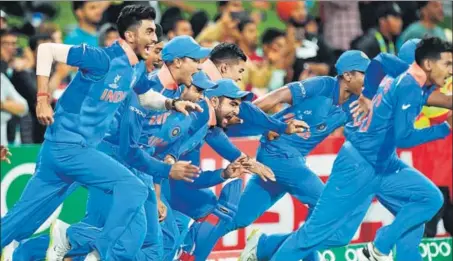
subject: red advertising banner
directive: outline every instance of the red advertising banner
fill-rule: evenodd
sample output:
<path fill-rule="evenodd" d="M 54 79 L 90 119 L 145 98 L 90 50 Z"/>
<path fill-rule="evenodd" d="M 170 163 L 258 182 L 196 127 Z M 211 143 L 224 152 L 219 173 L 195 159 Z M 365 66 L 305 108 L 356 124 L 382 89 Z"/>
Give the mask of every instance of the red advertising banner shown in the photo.
<path fill-rule="evenodd" d="M 245 229 L 232 232 L 221 239 L 215 247 L 215 251 L 230 251 L 243 249 L 246 241 L 246 237 L 253 229 L 258 228 L 265 233 L 287 233 L 295 230 L 304 223 L 307 213 L 307 209 L 305 205 L 287 194 L 250 226 Z M 452 192 L 452 152 L 451 147 L 452 137 L 451 135 L 446 139 L 433 142 L 410 149 L 398 151 L 400 158 L 408 164 L 413 166 L 430 178 L 439 186 L 449 186 Z M 328 179 L 336 156 L 344 141 L 343 137 L 329 137 L 316 148 L 307 158 L 307 163 L 312 170 L 319 175 L 324 182 Z M 381 226 L 389 224 L 393 220 L 393 216 L 381 205 L 377 202 L 373 202 L 364 220 L 353 239 L 352 243 L 356 243 L 365 242 L 373 240 L 375 233 Z M 207 170 L 224 167 L 228 162 L 223 159 L 208 146 L 204 146 L 202 152 L 202 168 Z M 258 140 L 242 139 L 235 139 L 234 142 L 241 150 L 250 156 L 255 156 L 257 148 L 259 144 Z M 445 231 L 440 228 L 438 236 L 445 236 Z M 213 188 L 218 195 L 222 187 L 220 186 Z M 246 182 L 249 177 L 245 177 Z"/>

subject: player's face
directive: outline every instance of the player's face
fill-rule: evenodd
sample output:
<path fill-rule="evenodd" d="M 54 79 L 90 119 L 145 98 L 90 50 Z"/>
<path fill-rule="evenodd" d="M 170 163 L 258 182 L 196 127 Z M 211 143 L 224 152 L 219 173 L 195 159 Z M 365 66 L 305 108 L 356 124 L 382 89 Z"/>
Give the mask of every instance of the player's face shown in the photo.
<path fill-rule="evenodd" d="M 239 107 L 241 103 L 241 99 L 232 99 L 224 97 L 219 98 L 215 97 L 210 101 L 213 103 L 215 109 L 217 124 L 218 127 L 225 128 L 228 126 L 228 122 L 239 114 Z"/>
<path fill-rule="evenodd" d="M 352 71 L 354 72 L 348 72 L 344 73 L 343 77 L 346 81 L 347 83 L 348 91 L 356 95 L 360 95 L 361 94 L 364 83 L 364 77 L 365 77 L 364 73 L 356 71 Z"/>
<path fill-rule="evenodd" d="M 244 70 L 245 72 L 245 63 L 243 60 L 239 60 L 241 61 L 235 62 L 225 63 L 220 66 L 220 72 L 223 78 L 231 79 L 232 80 L 236 82 L 238 82 L 242 81 Z"/>
<path fill-rule="evenodd" d="M 139 26 L 133 31 L 126 31 L 126 38 L 133 47 L 135 52 L 140 59 L 146 60 L 150 54 L 151 51 L 157 41 L 156 26 L 153 20 L 142 20 Z"/>
<path fill-rule="evenodd" d="M 198 102 L 203 96 L 203 89 L 197 87 L 193 85 L 192 85 L 189 87 L 184 89 L 183 93 L 181 95 L 181 99 L 188 101 L 194 102 Z"/>
<path fill-rule="evenodd" d="M 177 59 L 179 60 L 179 64 L 180 74 L 179 81 L 180 83 L 185 85 L 186 86 L 190 86 L 192 82 L 192 75 L 199 71 L 201 69 L 200 66 L 200 60 L 194 59 L 187 57 L 186 57 L 182 59 Z"/>
<path fill-rule="evenodd" d="M 429 81 L 439 87 L 443 86 L 447 79 L 452 76 L 452 61 L 453 57 L 451 52 L 445 52 L 440 54 L 442 55 L 441 56 L 439 60 L 432 61 L 428 61 L 424 64 L 430 70 L 428 74 Z"/>
<path fill-rule="evenodd" d="M 150 72 L 154 70 L 162 67 L 163 63 L 162 59 L 161 52 L 163 48 L 163 42 L 159 42 L 153 47 L 147 60 L 146 59 L 146 64 L 148 72 Z"/>

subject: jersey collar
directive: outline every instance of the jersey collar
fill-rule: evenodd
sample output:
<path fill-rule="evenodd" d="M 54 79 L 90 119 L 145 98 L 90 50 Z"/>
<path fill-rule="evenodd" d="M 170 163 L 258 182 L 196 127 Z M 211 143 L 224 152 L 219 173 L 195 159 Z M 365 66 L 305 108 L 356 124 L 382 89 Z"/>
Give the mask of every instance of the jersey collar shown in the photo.
<path fill-rule="evenodd" d="M 157 76 L 163 87 L 170 90 L 174 90 L 178 89 L 178 85 L 174 79 L 169 69 L 166 65 L 163 65 L 162 67 L 157 74 Z"/>
<path fill-rule="evenodd" d="M 419 87 L 423 87 L 425 84 L 427 80 L 427 78 L 426 74 L 419 65 L 414 62 L 409 68 L 407 72 L 410 75 L 415 79 L 419 86 Z"/>
<path fill-rule="evenodd" d="M 127 56 L 129 61 L 131 65 L 136 65 L 139 61 L 137 56 L 134 52 L 131 47 L 125 40 L 119 38 L 118 43 Z"/>
<path fill-rule="evenodd" d="M 202 69 L 208 76 L 212 81 L 217 81 L 223 78 L 221 74 L 213 62 L 209 59 L 207 59 L 201 66 Z"/>

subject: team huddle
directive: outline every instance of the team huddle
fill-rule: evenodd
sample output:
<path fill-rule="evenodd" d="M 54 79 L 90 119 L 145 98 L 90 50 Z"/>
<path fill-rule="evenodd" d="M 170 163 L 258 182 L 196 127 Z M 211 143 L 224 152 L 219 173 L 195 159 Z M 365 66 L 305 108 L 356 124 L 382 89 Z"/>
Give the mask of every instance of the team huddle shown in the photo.
<path fill-rule="evenodd" d="M 452 97 L 436 91 L 452 73 L 452 45 L 437 38 L 410 40 L 402 46 L 397 56 L 383 53 L 370 60 L 362 51 L 344 51 L 335 64 L 338 77 L 319 76 L 288 84 L 255 100 L 252 93 L 240 90 L 236 82 L 241 80 L 247 58 L 238 46 L 222 42 L 211 50 L 202 47 L 189 36 L 179 36 L 166 43 L 160 52 L 161 28 L 154 23 L 155 11 L 150 7 L 131 5 L 123 8 L 116 22 L 121 40 L 106 48 L 45 43 L 38 47 L 37 74 L 38 91 L 37 116 L 41 123 L 48 126 L 33 175 L 18 202 L 1 220 L 2 261 L 43 260 L 55 261 L 72 260 L 201 261 L 207 259 L 219 238 L 232 231 L 249 226 L 287 192 L 309 207 L 307 222 L 293 233 L 268 235 L 253 231 L 240 257 L 241 261 L 321 261 L 319 251 L 348 244 L 362 221 L 374 197 L 396 217 L 392 223 L 379 229 L 374 241 L 359 251 L 363 261 L 393 261 L 392 249 L 396 248 L 397 261 L 422 261 L 418 246 L 423 236 L 424 226 L 441 208 L 443 199 L 439 189 L 422 174 L 399 159 L 395 148 L 407 148 L 445 137 L 451 133 L 452 113 L 444 123 L 423 129 L 414 129 L 414 122 L 424 105 L 453 109 Z M 305 157 L 330 134 L 340 127 L 344 127 L 346 139 L 335 161 L 329 180 L 326 184 L 306 165 Z M 89 193 L 85 217 L 80 222 L 70 225 L 58 220 L 53 223 L 49 235 L 31 237 L 67 197 L 82 185 Z M 53 110 L 49 102 L 48 82 L 53 61 L 78 67 L 78 72 Z M 200 149 L 205 142 L 230 163 L 225 168 L 209 171 L 200 170 Z M 228 137 L 261 136 L 256 160 L 237 149 Z M 208 188 L 223 183 L 219 198 Z M 244 189 L 240 176 L 252 174 Z M 270 111 L 283 104 L 283 109 L 271 115 Z M 148 70 L 145 60 L 152 62 L 154 70 Z"/>

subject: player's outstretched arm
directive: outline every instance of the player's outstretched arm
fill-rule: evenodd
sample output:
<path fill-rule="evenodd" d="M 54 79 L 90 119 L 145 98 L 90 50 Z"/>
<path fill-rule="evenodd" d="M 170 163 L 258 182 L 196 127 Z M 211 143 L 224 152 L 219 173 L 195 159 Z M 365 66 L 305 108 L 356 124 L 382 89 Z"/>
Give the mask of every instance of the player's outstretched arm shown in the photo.
<path fill-rule="evenodd" d="M 427 105 L 429 106 L 433 106 L 448 109 L 453 110 L 453 102 L 452 95 L 447 95 L 443 93 L 437 91 L 435 92 L 434 92 L 429 96 L 427 100 Z"/>
<path fill-rule="evenodd" d="M 408 85 L 404 86 L 400 85 L 398 89 L 397 101 L 394 109 L 395 111 L 394 125 L 395 135 L 395 139 L 397 147 L 402 148 L 408 148 L 429 142 L 435 140 L 445 138 L 451 131 L 451 123 L 444 122 L 444 123 L 421 129 L 415 129 L 414 124 L 415 120 L 418 115 L 417 103 L 420 99 L 419 94 L 411 89 Z M 451 114 L 449 119 L 451 122 Z"/>
<path fill-rule="evenodd" d="M 263 111 L 268 112 L 273 108 L 278 105 L 282 103 L 292 104 L 292 95 L 290 90 L 288 86 L 284 86 L 271 92 L 255 100 L 253 103 L 255 105 Z"/>

